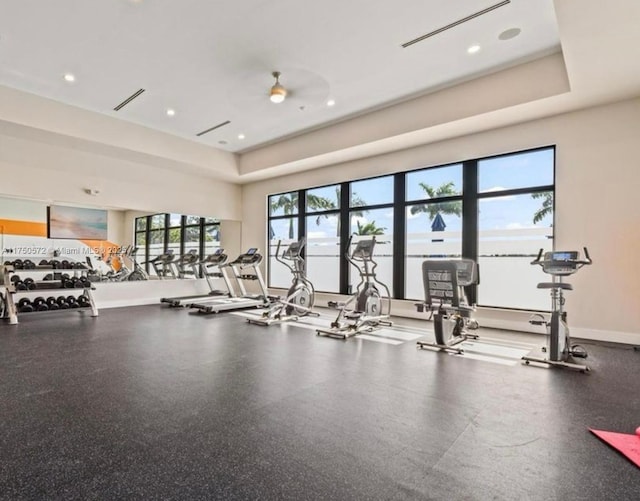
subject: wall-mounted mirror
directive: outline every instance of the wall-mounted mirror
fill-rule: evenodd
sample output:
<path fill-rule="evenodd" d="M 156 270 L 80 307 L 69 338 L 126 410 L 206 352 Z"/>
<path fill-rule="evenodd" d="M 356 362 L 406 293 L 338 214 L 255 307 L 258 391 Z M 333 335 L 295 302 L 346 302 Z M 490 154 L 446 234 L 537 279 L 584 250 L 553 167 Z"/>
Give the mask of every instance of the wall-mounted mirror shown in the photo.
<path fill-rule="evenodd" d="M 42 262 L 71 263 L 73 270 L 78 262 L 83 265 L 83 273 L 93 281 L 120 282 L 140 280 L 201 278 L 197 264 L 222 246 L 230 257 L 240 253 L 240 221 L 220 220 L 214 217 L 157 212 L 146 212 L 85 206 L 80 207 L 62 203 L 58 204 L 8 197 L 0 197 L 0 263 L 28 260 L 37 264 Z M 161 263 L 164 255 L 166 264 Z"/>

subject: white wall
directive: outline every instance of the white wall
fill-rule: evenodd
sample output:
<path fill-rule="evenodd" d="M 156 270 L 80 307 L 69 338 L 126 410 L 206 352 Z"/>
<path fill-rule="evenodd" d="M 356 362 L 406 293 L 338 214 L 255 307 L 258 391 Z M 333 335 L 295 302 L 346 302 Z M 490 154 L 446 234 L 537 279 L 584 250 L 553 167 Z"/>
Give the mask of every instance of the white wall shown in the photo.
<path fill-rule="evenodd" d="M 568 294 L 567 305 L 574 336 L 640 343 L 640 285 L 637 262 L 640 252 L 640 206 L 636 201 L 640 175 L 637 170 L 640 156 L 637 145 L 640 126 L 640 99 L 629 100 L 470 135 L 378 156 L 245 185 L 242 194 L 242 246 L 266 247 L 266 195 L 274 193 L 356 179 L 548 145 L 557 144 L 556 179 L 556 247 L 570 249 L 588 246 L 595 264 L 570 278 L 576 289 Z M 482 324 L 525 330 L 529 328 L 524 314 L 491 310 L 481 312 Z M 411 304 L 394 302 L 393 313 L 413 315 Z"/>
<path fill-rule="evenodd" d="M 209 215 L 223 219 L 241 219 L 240 188 L 234 184 L 192 174 L 182 173 L 155 165 L 89 152 L 79 148 L 46 143 L 29 138 L 9 135 L 0 133 L 0 195 L 23 197 L 50 203 L 71 203 L 89 207 L 117 208 L 153 212 L 167 212 Z M 86 187 L 100 191 L 97 197 L 85 194 Z"/>

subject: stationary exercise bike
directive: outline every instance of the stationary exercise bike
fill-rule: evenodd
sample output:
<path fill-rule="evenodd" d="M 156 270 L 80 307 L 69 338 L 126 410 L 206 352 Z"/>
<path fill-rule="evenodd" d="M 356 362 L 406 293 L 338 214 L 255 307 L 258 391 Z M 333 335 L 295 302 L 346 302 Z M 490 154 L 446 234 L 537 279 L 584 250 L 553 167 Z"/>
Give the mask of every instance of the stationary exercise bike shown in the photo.
<path fill-rule="evenodd" d="M 463 350 L 459 345 L 469 339 L 478 339 L 479 336 L 468 331 L 478 329 L 478 322 L 471 317 L 475 309 L 475 305 L 470 304 L 465 291 L 465 287 L 479 284 L 479 278 L 478 266 L 474 260 L 465 258 L 446 260 L 427 260 L 423 262 L 422 267 L 423 280 L 425 293 L 425 302 L 415 304 L 419 312 L 429 312 L 429 319 L 433 318 L 434 325 L 435 343 L 418 341 L 417 346 L 422 349 L 427 348 L 458 354 L 462 354 Z"/>
<path fill-rule="evenodd" d="M 286 296 L 277 298 L 268 309 L 263 313 L 261 318 L 254 319 L 250 318 L 247 322 L 265 326 L 280 322 L 295 321 L 300 317 L 309 315 L 320 316 L 312 311 L 315 299 L 315 291 L 313 285 L 306 277 L 305 262 L 301 252 L 306 244 L 304 237 L 300 241 L 291 243 L 280 255 L 281 241 L 278 242 L 274 258 L 292 272 L 293 280 Z"/>
<path fill-rule="evenodd" d="M 563 296 L 563 291 L 572 289 L 572 285 L 563 282 L 563 277 L 573 274 L 586 265 L 592 264 L 587 248 L 584 246 L 584 260 L 580 257 L 578 251 L 553 251 L 544 253 L 541 248 L 535 260 L 530 264 L 541 266 L 545 273 L 552 275 L 552 282 L 541 282 L 536 287 L 540 289 L 549 289 L 552 301 L 551 316 L 547 321 L 542 315 L 536 314 L 530 320 L 531 325 L 544 325 L 549 336 L 548 347 L 541 350 L 548 353 L 548 358 L 543 358 L 526 356 L 521 359 L 528 365 L 532 362 L 542 363 L 552 366 L 568 368 L 585 372 L 590 371 L 589 366 L 575 362 L 575 358 L 587 358 L 587 352 L 578 345 L 572 345 L 567 320 L 567 313 L 564 309 L 565 300 Z"/>
<path fill-rule="evenodd" d="M 330 329 L 317 329 L 317 335 L 346 339 L 362 332 L 370 332 L 381 326 L 391 326 L 390 315 L 391 302 L 389 289 L 385 284 L 377 280 L 375 271 L 377 264 L 373 259 L 373 252 L 376 242 L 375 235 L 372 238 L 358 241 L 353 251 L 345 255 L 348 262 L 357 269 L 360 276 L 360 281 L 351 297 L 345 302 L 338 302 L 330 301 L 327 306 L 340 310 Z M 350 236 L 347 246 L 350 250 L 353 236 Z"/>

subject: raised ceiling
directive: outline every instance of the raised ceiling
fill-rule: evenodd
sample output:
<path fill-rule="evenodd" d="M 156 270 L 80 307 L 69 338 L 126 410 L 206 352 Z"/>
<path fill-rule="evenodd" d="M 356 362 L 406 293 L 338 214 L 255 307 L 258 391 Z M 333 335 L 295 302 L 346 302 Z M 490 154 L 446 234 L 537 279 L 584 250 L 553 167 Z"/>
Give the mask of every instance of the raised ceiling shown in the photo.
<path fill-rule="evenodd" d="M 0 1 L 0 84 L 232 152 L 242 152 L 386 106 L 561 50 L 553 0 L 469 0 L 454 2 L 442 0 L 341 0 L 308 1 L 296 0 L 244 0 L 240 2 L 213 0 L 57 0 L 51 3 L 40 0 Z M 290 90 L 290 97 L 282 104 L 272 104 L 267 97 L 274 69 L 282 72 L 281 83 Z M 145 91 L 117 112 L 113 108 L 140 89 Z M 515 27 L 521 31 L 517 37 L 501 41 L 500 34 Z M 402 44 L 436 31 L 433 35 L 405 48 Z M 481 49 L 470 55 L 466 49 L 477 43 Z M 66 72 L 75 75 L 74 83 L 64 81 Z M 203 132 L 228 120 L 227 124 L 199 136 Z M 327 99 L 335 99 L 335 106 L 327 106 Z M 175 116 L 165 114 L 168 108 L 175 110 Z"/>

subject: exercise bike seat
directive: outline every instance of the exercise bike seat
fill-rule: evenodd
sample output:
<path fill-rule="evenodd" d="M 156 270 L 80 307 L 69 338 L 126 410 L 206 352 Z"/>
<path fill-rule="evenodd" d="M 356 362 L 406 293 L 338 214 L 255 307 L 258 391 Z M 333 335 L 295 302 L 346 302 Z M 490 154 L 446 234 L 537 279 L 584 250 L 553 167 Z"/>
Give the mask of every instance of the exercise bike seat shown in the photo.
<path fill-rule="evenodd" d="M 573 290 L 572 285 L 567 283 L 563 283 L 557 282 L 558 283 L 548 282 L 537 283 L 537 288 L 540 289 L 556 289 L 569 290 Z"/>

